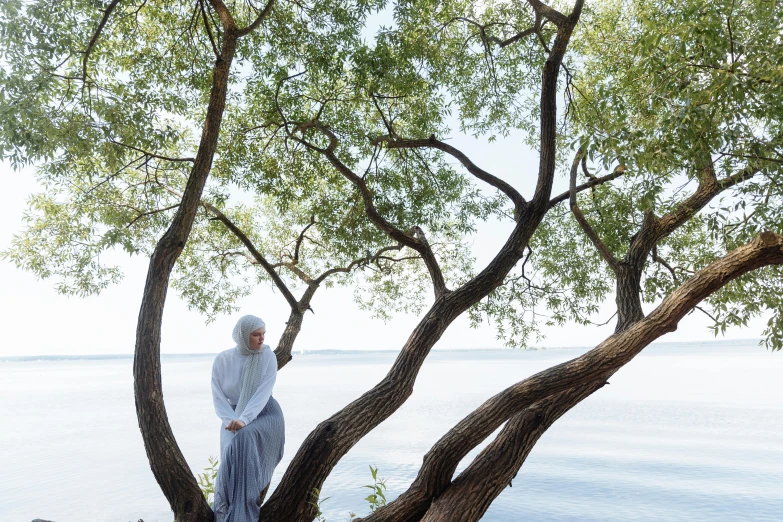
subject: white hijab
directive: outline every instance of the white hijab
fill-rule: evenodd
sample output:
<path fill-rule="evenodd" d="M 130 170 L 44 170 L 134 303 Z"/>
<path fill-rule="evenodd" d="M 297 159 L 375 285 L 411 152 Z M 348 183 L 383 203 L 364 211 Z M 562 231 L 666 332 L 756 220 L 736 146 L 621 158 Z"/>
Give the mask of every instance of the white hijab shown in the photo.
<path fill-rule="evenodd" d="M 245 407 L 250 399 L 259 387 L 261 382 L 262 373 L 261 362 L 264 345 L 258 350 L 252 350 L 249 346 L 249 337 L 252 332 L 260 328 L 265 328 L 265 324 L 263 320 L 258 317 L 251 315 L 246 315 L 239 319 L 233 331 L 233 338 L 236 343 L 236 349 L 246 358 L 241 375 L 241 389 L 237 405 L 235 411 L 237 417 L 241 416 Z"/>

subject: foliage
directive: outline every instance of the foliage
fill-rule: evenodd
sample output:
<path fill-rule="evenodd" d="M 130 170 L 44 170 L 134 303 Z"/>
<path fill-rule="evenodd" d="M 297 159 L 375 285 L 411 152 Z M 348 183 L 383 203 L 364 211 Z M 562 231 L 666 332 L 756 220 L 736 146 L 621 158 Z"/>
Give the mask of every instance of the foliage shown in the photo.
<path fill-rule="evenodd" d="M 386 495 L 385 497 L 386 488 L 385 479 L 378 479 L 378 468 L 370 465 L 370 469 L 373 483 L 362 487 L 366 488 L 370 490 L 370 494 L 364 499 L 369 503 L 371 513 L 380 508 L 386 505 Z"/>
<path fill-rule="evenodd" d="M 208 459 L 208 467 L 207 465 L 202 473 L 197 475 L 197 480 L 200 488 L 204 495 L 204 497 L 209 505 L 212 505 L 214 501 L 215 485 L 219 467 L 219 463 L 217 458 L 211 455 Z"/>
<path fill-rule="evenodd" d="M 568 111 L 562 135 L 589 153 L 578 182 L 609 173 L 622 164 L 626 173 L 622 178 L 582 193 L 578 199 L 583 213 L 616 259 L 623 259 L 647 212 L 660 217 L 683 206 L 709 168 L 719 180 L 742 174 L 744 180 L 724 191 L 704 209 L 659 242 L 645 267 L 641 289 L 644 302 L 658 302 L 698 269 L 764 230 L 783 232 L 783 114 L 781 110 L 783 55 L 780 39 L 783 15 L 778 1 L 754 1 L 688 2 L 616 0 L 589 5 L 574 37 L 564 93 Z M 566 208 L 550 211 L 531 242 L 532 253 L 527 268 L 532 284 L 523 284 L 518 272 L 473 312 L 478 317 L 521 301 L 523 313 L 506 312 L 504 335 L 520 342 L 533 327 L 531 320 L 539 307 L 546 323 L 589 322 L 599 303 L 610 294 L 614 277 Z M 768 348 L 783 347 L 781 287 L 780 271 L 770 267 L 749 274 L 709 297 L 702 310 L 710 315 L 716 335 L 732 325 L 743 325 L 763 312 L 773 314 L 764 336 Z"/>
<path fill-rule="evenodd" d="M 371 513 L 381 507 L 386 506 L 386 498 L 385 494 L 386 490 L 385 479 L 379 479 L 377 474 L 378 468 L 370 465 L 370 469 L 373 480 L 373 484 L 363 486 L 363 488 L 368 488 L 372 492 L 364 499 L 369 503 Z M 332 497 L 320 498 L 320 490 L 316 489 L 311 494 L 312 500 L 308 503 L 317 510 L 315 517 L 316 522 L 327 522 L 321 510 L 321 504 Z M 352 520 L 357 517 L 355 513 L 349 512 L 349 519 Z"/>

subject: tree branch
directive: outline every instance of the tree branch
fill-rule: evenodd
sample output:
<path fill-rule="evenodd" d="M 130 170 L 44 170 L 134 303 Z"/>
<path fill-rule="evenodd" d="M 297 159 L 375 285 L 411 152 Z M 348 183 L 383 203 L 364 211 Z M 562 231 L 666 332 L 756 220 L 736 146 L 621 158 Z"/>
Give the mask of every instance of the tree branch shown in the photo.
<path fill-rule="evenodd" d="M 662 258 L 658 254 L 657 244 L 652 247 L 652 260 L 659 264 L 665 268 L 670 272 L 675 283 L 679 284 L 679 279 L 676 273 L 674 268 Z"/>
<path fill-rule="evenodd" d="M 607 246 L 603 242 L 584 216 L 577 203 L 576 190 L 576 176 L 579 164 L 585 152 L 580 149 L 573 160 L 570 175 L 570 189 L 569 202 L 572 213 L 587 237 L 588 237 L 612 270 L 616 271 L 618 262 Z"/>
<path fill-rule="evenodd" d="M 309 496 L 314 488 L 320 488 L 331 470 L 358 441 L 397 410 L 411 394 L 418 373 L 429 352 L 448 326 L 462 313 L 498 286 L 523 255 L 524 249 L 548 208 L 555 167 L 556 149 L 556 135 L 557 75 L 572 32 L 581 11 L 582 2 L 577 0 L 569 25 L 558 33 L 549 59 L 544 66 L 542 88 L 542 155 L 536 194 L 525 210 L 505 243 L 490 263 L 476 276 L 456 290 L 437 299 L 411 333 L 392 367 L 382 381 L 343 409 L 321 423 L 310 433 L 290 463 L 278 487 L 261 509 L 261 519 L 270 522 L 306 522 L 317 514 Z M 357 177 L 336 159 L 333 152 L 291 137 L 326 156 L 335 168 L 349 179 Z M 372 209 L 372 194 L 364 189 L 365 210 Z M 411 238 L 401 233 L 401 243 L 408 245 Z M 411 520 L 403 516 L 394 520 Z M 285 116 L 280 115 L 287 126 Z"/>
<path fill-rule="evenodd" d="M 533 8 L 537 15 L 545 17 L 556 26 L 561 29 L 569 23 L 569 17 L 545 4 L 539 0 L 528 0 L 528 2 Z"/>
<path fill-rule="evenodd" d="M 750 165 L 734 174 L 721 179 L 716 179 L 711 164 L 706 167 L 700 177 L 699 185 L 697 190 L 668 213 L 658 218 L 653 216 L 643 224 L 638 233 L 632 241 L 626 257 L 627 262 L 635 264 L 643 263 L 654 244 L 671 233 L 691 218 L 702 209 L 716 196 L 725 190 L 751 178 L 760 172 L 760 167 L 756 165 Z"/>
<path fill-rule="evenodd" d="M 260 25 L 269 13 L 271 10 L 275 0 L 268 0 L 268 1 L 264 8 L 260 12 L 254 21 L 245 28 L 241 29 L 237 32 L 237 36 L 240 37 L 244 36 L 250 33 L 260 26 Z"/>
<path fill-rule="evenodd" d="M 293 259 L 293 265 L 297 264 L 299 260 L 299 251 L 307 230 L 315 224 L 315 218 L 313 214 L 311 216 L 309 224 L 305 226 L 299 235 L 296 241 L 295 245 L 295 249 Z"/>
<path fill-rule="evenodd" d="M 313 278 L 296 265 L 292 263 L 281 263 L 280 265 L 287 268 L 303 281 L 305 284 L 310 285 L 314 283 Z"/>
<path fill-rule="evenodd" d="M 549 206 L 549 201 L 556 168 L 557 154 L 557 100 L 558 86 L 557 81 L 562 62 L 573 30 L 579 18 L 583 4 L 583 0 L 577 0 L 571 15 L 567 17 L 536 0 L 528 0 L 535 10 L 558 26 L 558 31 L 548 58 L 543 67 L 540 102 L 540 160 L 536 188 L 531 205 L 543 214 Z"/>
<path fill-rule="evenodd" d="M 120 2 L 120 0 L 112 0 L 112 2 L 108 5 L 100 22 L 86 48 L 82 62 L 82 79 L 85 83 L 87 80 L 87 70 L 89 57 L 111 15 L 114 10 Z"/>
<path fill-rule="evenodd" d="M 393 246 L 389 246 L 382 248 L 375 253 L 353 261 L 346 267 L 336 267 L 325 271 L 314 280 L 314 284 L 320 285 L 325 279 L 334 274 L 339 273 L 349 273 L 354 267 L 369 263 L 381 258 L 384 253 L 392 251 L 400 251 L 405 245 L 399 244 Z"/>
<path fill-rule="evenodd" d="M 206 8 L 204 2 L 206 0 L 199 0 L 199 7 L 201 12 L 204 25 L 209 39 L 214 53 L 216 58 L 219 58 L 220 54 L 215 40 L 209 25 L 209 21 L 207 18 Z"/>
<path fill-rule="evenodd" d="M 171 210 L 175 208 L 179 207 L 179 204 L 176 204 L 163 208 L 156 209 L 144 212 L 139 212 L 139 214 L 130 221 L 126 226 L 126 228 L 130 228 L 135 222 L 144 217 Z"/>
<path fill-rule="evenodd" d="M 621 165 L 616 168 L 613 172 L 605 176 L 599 177 L 594 177 L 587 182 L 580 185 L 576 186 L 575 191 L 577 194 L 591 188 L 605 183 L 611 181 L 624 175 L 626 171 L 625 166 Z M 564 201 L 568 200 L 572 190 L 568 190 L 551 199 L 549 203 L 549 209 Z"/>
<path fill-rule="evenodd" d="M 290 136 L 307 147 L 324 155 L 337 171 L 357 187 L 362 197 L 366 214 L 373 224 L 392 239 L 418 252 L 421 256 L 428 269 L 433 283 L 436 299 L 449 292 L 439 265 L 428 243 L 415 236 L 404 233 L 381 216 L 374 205 L 372 192 L 367 185 L 364 179 L 355 173 L 338 159 L 334 151 L 338 142 L 336 135 L 324 125 L 317 121 L 311 121 L 298 124 L 293 132 L 299 130 L 303 132 L 308 129 L 313 128 L 321 132 L 329 138 L 330 143 L 325 149 L 314 145 L 303 138 L 296 138 L 292 132 Z"/>
<path fill-rule="evenodd" d="M 208 0 L 217 13 L 225 31 L 232 30 L 237 38 L 236 31 L 236 25 L 230 11 L 223 1 L 224 0 Z"/>
<path fill-rule="evenodd" d="M 192 163 L 195 162 L 195 158 L 188 157 L 178 158 L 165 156 L 150 152 L 140 148 L 122 143 L 113 139 L 109 137 L 108 142 L 124 148 L 138 152 L 142 154 L 148 158 L 153 158 L 171 162 L 188 162 Z"/>
<path fill-rule="evenodd" d="M 229 218 L 219 209 L 201 198 L 200 205 L 211 213 L 229 229 L 243 244 L 253 258 L 268 274 L 293 310 L 300 310 L 300 305 L 272 265 L 264 257 L 244 232 Z M 167 191 L 174 195 L 180 195 L 178 191 L 160 182 L 157 182 Z"/>
<path fill-rule="evenodd" d="M 431 522 L 447 520 L 451 522 L 476 522 L 483 516 L 495 498 L 510 485 L 512 480 L 539 439 L 552 424 L 574 406 L 606 384 L 605 380 L 599 379 L 554 395 L 536 403 L 511 417 L 498 435 L 449 486 L 444 493 L 434 500 L 421 522 Z"/>
<path fill-rule="evenodd" d="M 542 19 L 540 14 L 536 11 L 534 26 L 523 31 L 505 40 L 501 41 L 496 38 L 494 39 L 500 48 L 503 48 L 512 44 L 523 38 L 532 34 L 537 34 L 540 32 L 542 25 Z"/>
<path fill-rule="evenodd" d="M 536 11 L 534 24 L 533 26 L 514 35 L 504 40 L 487 34 L 487 26 L 469 18 L 459 16 L 455 17 L 444 25 L 448 25 L 453 21 L 463 21 L 476 27 L 479 29 L 482 41 L 495 43 L 498 47 L 503 48 L 508 46 L 523 38 L 532 34 L 536 34 L 541 30 L 542 22 L 542 15 Z"/>
<path fill-rule="evenodd" d="M 202 520 L 212 520 L 213 514 L 202 493 L 194 476 L 173 435 L 163 400 L 160 353 L 160 347 L 163 313 L 171 273 L 189 237 L 216 151 L 224 113 L 231 65 L 236 49 L 236 40 L 229 30 L 222 41 L 221 58 L 217 60 L 213 68 L 209 98 L 197 154 L 178 208 L 168 228 L 157 243 L 151 256 L 137 324 L 133 368 L 135 404 L 140 430 L 151 469 L 177 520 L 183 522 Z"/>
<path fill-rule="evenodd" d="M 437 139 L 432 135 L 426 139 L 399 139 L 388 136 L 382 136 L 374 139 L 373 144 L 378 144 L 382 142 L 386 142 L 388 149 L 395 149 L 435 148 L 450 155 L 459 161 L 474 176 L 501 191 L 511 200 L 515 207 L 516 214 L 519 214 L 527 203 L 518 191 L 509 184 L 475 165 L 464 153 L 454 147 Z"/>

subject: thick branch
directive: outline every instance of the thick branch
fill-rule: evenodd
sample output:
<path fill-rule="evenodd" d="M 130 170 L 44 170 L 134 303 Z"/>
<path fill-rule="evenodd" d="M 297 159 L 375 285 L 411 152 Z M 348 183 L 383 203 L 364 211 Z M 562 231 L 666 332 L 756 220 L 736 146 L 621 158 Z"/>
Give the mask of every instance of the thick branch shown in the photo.
<path fill-rule="evenodd" d="M 532 34 L 538 34 L 542 26 L 542 19 L 540 14 L 536 11 L 534 26 L 518 33 L 502 41 L 497 38 L 490 38 L 491 40 L 496 42 L 501 49 L 512 44 Z"/>
<path fill-rule="evenodd" d="M 753 165 L 725 178 L 719 180 L 715 175 L 713 164 L 709 156 L 705 154 L 704 164 L 698 173 L 699 185 L 697 190 L 668 213 L 661 217 L 656 217 L 651 210 L 646 211 L 644 220 L 638 232 L 632 239 L 625 257 L 617 270 L 616 297 L 618 316 L 616 331 L 622 331 L 634 323 L 644 315 L 641 304 L 641 277 L 650 252 L 660 240 L 666 237 L 693 217 L 721 192 L 755 175 L 761 169 Z"/>
<path fill-rule="evenodd" d="M 275 0 L 269 0 L 265 6 L 259 13 L 255 20 L 250 24 L 246 27 L 237 31 L 238 38 L 246 35 L 257 29 L 269 13 L 271 10 Z"/>
<path fill-rule="evenodd" d="M 540 159 L 537 183 L 534 196 L 531 203 L 536 209 L 545 212 L 549 205 L 549 201 L 556 168 L 557 106 L 557 97 L 558 89 L 557 80 L 563 59 L 572 33 L 581 13 L 583 1 L 577 0 L 571 15 L 567 18 L 536 0 L 529 0 L 530 4 L 541 14 L 549 19 L 558 26 L 558 31 L 548 58 L 543 69 L 540 102 Z"/>
<path fill-rule="evenodd" d="M 236 47 L 236 39 L 231 31 L 226 31 L 220 58 L 215 63 L 209 100 L 198 151 L 179 206 L 169 227 L 157 244 L 151 257 L 137 326 L 133 373 L 137 417 L 151 469 L 169 503 L 177 521 L 212 521 L 213 514 L 176 442 L 169 423 L 163 401 L 161 375 L 160 346 L 163 311 L 171 272 L 189 236 L 216 150 L 226 101 L 229 74 Z"/>
<path fill-rule="evenodd" d="M 644 225 L 632 243 L 626 260 L 633 262 L 641 262 L 646 258 L 654 244 L 671 233 L 694 216 L 709 203 L 712 199 L 725 190 L 755 176 L 760 170 L 759 166 L 751 165 L 734 174 L 721 179 L 715 178 L 714 173 L 711 167 L 706 167 L 707 173 L 700 175 L 700 182 L 696 191 L 670 212 L 659 218 L 651 220 L 649 224 Z"/>
<path fill-rule="evenodd" d="M 734 250 L 698 272 L 668 296 L 653 312 L 624 331 L 612 335 L 594 349 L 581 356 L 538 373 L 508 388 L 487 401 L 457 424 L 425 455 L 423 464 L 416 479 L 409 489 L 388 505 L 366 518 L 366 522 L 402 520 L 415 520 L 424 513 L 431 502 L 445 491 L 458 464 L 464 456 L 510 418 L 539 401 L 554 394 L 588 383 L 606 379 L 636 356 L 642 349 L 661 336 L 676 329 L 678 322 L 704 299 L 741 275 L 761 267 L 773 264 L 783 264 L 783 236 L 765 231 L 749 243 Z"/>
<path fill-rule="evenodd" d="M 510 483 L 539 439 L 552 424 L 575 405 L 605 384 L 605 380 L 596 380 L 573 389 L 553 395 L 535 404 L 512 417 L 497 436 L 451 484 L 445 492 L 434 501 L 421 522 L 476 522 L 482 517 L 493 501 Z"/>
<path fill-rule="evenodd" d="M 559 28 L 565 27 L 569 22 L 569 17 L 563 14 L 538 0 L 528 0 L 528 2 L 533 8 L 537 15 L 543 16 Z"/>
<path fill-rule="evenodd" d="M 232 31 L 237 38 L 236 32 L 236 24 L 230 11 L 223 1 L 224 0 L 208 0 L 217 13 L 223 27 L 225 31 Z"/>
<path fill-rule="evenodd" d="M 87 74 L 88 62 L 90 55 L 111 15 L 114 10 L 120 2 L 120 0 L 113 0 L 107 7 L 102 18 L 91 39 L 84 53 L 84 56 L 82 62 L 82 79 L 85 83 L 87 80 Z"/>
<path fill-rule="evenodd" d="M 433 134 L 429 138 L 416 140 L 412 139 L 396 139 L 389 136 L 380 137 L 375 139 L 374 143 L 386 142 L 389 149 L 435 148 L 444 152 L 450 155 L 459 161 L 472 174 L 476 177 L 503 192 L 513 202 L 518 214 L 526 204 L 525 200 L 517 190 L 509 184 L 475 165 L 464 153 L 454 147 L 436 139 Z"/>
<path fill-rule="evenodd" d="M 610 267 L 616 271 L 618 262 L 609 249 L 603 242 L 584 216 L 577 203 L 576 190 L 576 176 L 579 164 L 584 153 L 581 149 L 577 153 L 572 164 L 570 175 L 570 190 L 569 201 L 571 210 L 576 220 L 586 235 L 590 240 Z"/>

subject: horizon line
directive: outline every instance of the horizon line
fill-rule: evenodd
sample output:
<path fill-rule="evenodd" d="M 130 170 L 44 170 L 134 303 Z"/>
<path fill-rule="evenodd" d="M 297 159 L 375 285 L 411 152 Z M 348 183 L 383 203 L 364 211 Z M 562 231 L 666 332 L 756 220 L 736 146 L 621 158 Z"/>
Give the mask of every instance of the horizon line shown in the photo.
<path fill-rule="evenodd" d="M 120 353 L 112 354 L 46 354 L 24 355 L 0 355 L 0 362 L 9 362 L 13 360 L 34 360 L 43 358 L 51 360 L 60 359 L 64 360 L 93 359 L 126 359 L 135 357 L 135 353 Z M 514 350 L 527 351 L 539 351 L 573 349 L 591 349 L 598 345 L 572 345 L 570 346 L 555 346 L 551 347 L 541 346 L 515 347 L 456 348 L 433 348 L 432 351 L 445 352 L 493 351 L 510 351 Z M 293 350 L 292 355 L 325 354 L 398 353 L 400 349 L 336 349 L 298 350 Z M 718 339 L 695 341 L 662 341 L 650 343 L 652 345 L 688 345 L 760 342 L 762 338 L 744 338 L 742 339 Z M 161 357 L 197 357 L 214 356 L 221 352 L 203 352 L 199 353 L 160 353 Z"/>

